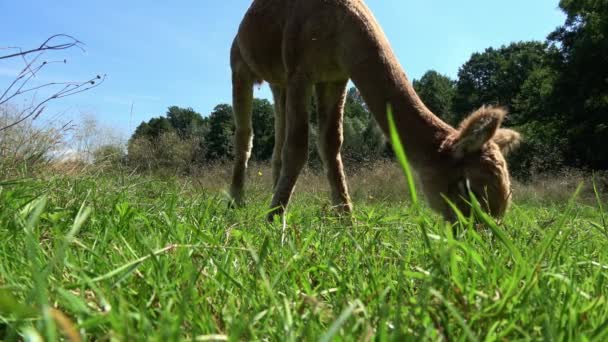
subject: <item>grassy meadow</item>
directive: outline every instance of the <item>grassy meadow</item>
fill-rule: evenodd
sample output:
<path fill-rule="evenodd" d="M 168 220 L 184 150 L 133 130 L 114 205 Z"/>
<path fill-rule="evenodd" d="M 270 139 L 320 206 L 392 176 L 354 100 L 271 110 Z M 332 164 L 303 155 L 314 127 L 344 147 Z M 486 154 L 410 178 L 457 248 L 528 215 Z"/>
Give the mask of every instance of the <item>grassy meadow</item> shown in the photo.
<path fill-rule="evenodd" d="M 231 49 L 227 49 L 250 1 L 230 2 L 194 1 L 146 6 L 131 2 L 73 1 L 69 5 L 0 0 L 4 26 L 0 62 L 0 341 L 570 341 L 608 341 L 608 0 L 408 2 L 398 11 L 397 1 L 375 1 L 378 24 L 361 1 L 254 1 Z M 308 103 L 307 114 L 291 102 L 311 99 L 312 85 L 293 87 L 290 71 L 281 96 L 289 120 L 298 108 L 311 143 L 329 131 L 344 136 L 342 148 L 354 210 L 352 216 L 339 216 L 330 205 L 328 183 L 319 168 L 320 156 L 310 143 L 309 165 L 300 177 L 286 215 L 269 223 L 266 219 L 272 194 L 270 166 L 254 163 L 249 167 L 245 207 L 233 209 L 227 192 L 232 163 L 221 164 L 235 154 L 245 131 L 253 133 L 253 160 L 271 161 L 275 139 L 274 108 L 265 90 L 247 93 L 243 77 L 268 78 L 264 70 L 281 64 L 270 54 L 257 53 L 278 42 L 278 29 L 299 38 L 282 47 L 285 65 L 309 82 L 350 72 L 355 80 L 336 104 L 337 84 L 316 84 L 315 93 L 325 101 Z M 449 224 L 427 207 L 410 174 L 399 134 L 412 144 L 441 143 L 440 159 L 450 152 L 455 173 L 476 166 L 489 154 L 481 146 L 491 140 L 506 150 L 516 145 L 516 133 L 496 133 L 504 118 L 503 109 L 488 109 L 490 103 L 513 113 L 503 123 L 524 136 L 518 151 L 508 156 L 512 174 L 528 181 L 513 183 L 513 204 L 499 222 L 486 215 L 471 195 L 472 215 Z M 390 145 L 377 121 L 379 100 L 403 106 L 402 132 L 397 132 L 390 104 L 386 104 Z M 234 123 L 234 108 L 226 101 L 227 61 L 234 66 L 237 117 L 246 109 L 251 113 L 248 125 Z M 322 124 L 331 106 L 342 110 L 340 128 Z M 250 24 L 267 17 L 280 23 L 259 31 Z M 405 56 L 412 83 L 410 88 L 395 56 Z M 430 113 L 457 128 L 459 133 L 445 131 Z M 412 127 L 427 127 L 428 132 L 411 133 Z M 321 19 L 308 20 L 315 9 Z"/>
<path fill-rule="evenodd" d="M 0 183 L 0 340 L 189 340 L 360 340 L 404 338 L 415 340 L 602 340 L 608 338 L 608 231 L 603 194 L 594 191 L 591 181 L 577 191 L 577 181 L 571 178 L 558 185 L 560 191 L 541 193 L 549 187 L 516 186 L 514 204 L 502 222 L 464 220 L 452 228 L 427 208 L 412 205 L 403 172 L 395 164 L 385 163 L 351 172 L 349 179 L 356 209 L 352 218 L 338 218 L 330 208 L 324 176 L 308 171 L 301 178 L 285 221 L 266 224 L 265 215 L 270 198 L 270 174 L 267 166 L 250 167 L 247 207 L 230 210 L 225 192 L 230 167 L 215 167 L 190 177 L 166 177 L 90 169 L 72 174 L 49 172 L 36 178 L 7 180 Z"/>

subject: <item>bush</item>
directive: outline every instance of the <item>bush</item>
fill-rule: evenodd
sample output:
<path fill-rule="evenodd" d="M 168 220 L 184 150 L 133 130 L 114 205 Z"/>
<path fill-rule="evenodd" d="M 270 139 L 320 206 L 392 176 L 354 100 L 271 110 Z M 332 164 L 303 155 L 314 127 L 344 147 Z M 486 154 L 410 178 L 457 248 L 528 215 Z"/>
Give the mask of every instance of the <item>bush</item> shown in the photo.
<path fill-rule="evenodd" d="M 521 144 L 513 153 L 508 156 L 509 166 L 510 170 L 514 177 L 521 181 L 526 181 L 530 180 L 538 174 L 547 173 L 551 174 L 563 169 L 565 167 L 564 162 L 565 158 L 564 154 L 565 146 L 567 143 L 557 126 L 532 122 L 517 128 L 522 133 L 523 139 Z"/>
<path fill-rule="evenodd" d="M 190 173 L 194 167 L 198 165 L 204 153 L 203 147 L 199 138 L 192 138 L 182 139 L 174 132 L 162 133 L 157 139 L 139 138 L 130 141 L 128 147 L 128 155 L 127 160 L 129 165 L 138 169 L 148 171 L 158 171 L 162 169 L 177 173 Z"/>
<path fill-rule="evenodd" d="M 64 146 L 64 137 L 69 128 L 65 126 L 54 127 L 49 124 L 34 125 L 33 120 L 25 120 L 3 131 L 0 135 L 0 169 L 2 172 L 0 177 L 5 178 L 19 175 L 23 176 L 40 170 L 43 167 L 48 165 Z M 15 122 L 19 119 L 19 110 L 14 106 L 4 105 L 0 107 L 0 127 L 4 127 L 10 123 Z"/>
<path fill-rule="evenodd" d="M 123 146 L 115 144 L 108 144 L 100 147 L 93 151 L 93 160 L 94 164 L 99 165 L 106 165 L 112 167 L 116 167 L 121 165 L 125 163 L 126 154 Z"/>

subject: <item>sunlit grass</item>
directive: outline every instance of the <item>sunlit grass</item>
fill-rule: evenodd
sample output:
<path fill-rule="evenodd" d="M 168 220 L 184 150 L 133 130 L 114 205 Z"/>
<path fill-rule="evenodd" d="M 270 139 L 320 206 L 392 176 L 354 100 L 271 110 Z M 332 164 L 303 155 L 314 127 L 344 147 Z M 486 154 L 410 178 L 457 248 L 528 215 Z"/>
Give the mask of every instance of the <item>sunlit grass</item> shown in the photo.
<path fill-rule="evenodd" d="M 268 225 L 263 217 L 269 202 L 269 190 L 264 182 L 257 184 L 258 171 L 253 170 L 247 207 L 231 211 L 222 192 L 201 186 L 199 181 L 124 174 L 65 176 L 0 183 L 0 339 L 9 340 L 40 336 L 49 341 L 75 332 L 85 339 L 145 340 L 214 339 L 330 340 L 340 335 L 349 339 L 409 337 L 431 339 L 449 338 L 479 340 L 606 338 L 608 313 L 606 279 L 608 272 L 607 231 L 600 206 L 578 201 L 515 203 L 501 225 L 462 224 L 457 234 L 422 204 L 412 207 L 409 195 L 388 201 L 355 199 L 354 219 L 347 222 L 333 214 L 324 190 L 310 191 L 301 182 L 284 225 Z"/>

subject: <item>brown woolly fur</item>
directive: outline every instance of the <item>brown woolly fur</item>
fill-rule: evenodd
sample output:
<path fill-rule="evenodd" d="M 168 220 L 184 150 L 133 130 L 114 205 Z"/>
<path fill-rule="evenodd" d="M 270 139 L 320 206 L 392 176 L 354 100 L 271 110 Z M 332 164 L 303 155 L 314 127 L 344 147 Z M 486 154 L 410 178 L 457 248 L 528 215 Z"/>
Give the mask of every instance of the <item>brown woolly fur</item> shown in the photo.
<path fill-rule="evenodd" d="M 449 219 L 455 218 L 452 209 L 445 201 L 446 197 L 466 214 L 470 210 L 467 202 L 469 191 L 474 193 L 491 215 L 502 216 L 508 205 L 511 191 L 507 165 L 502 153 L 515 146 L 519 136 L 515 132 L 498 129 L 507 111 L 499 108 L 483 107 L 466 119 L 457 131 L 428 110 L 414 91 L 379 24 L 362 0 L 254 0 L 241 23 L 231 48 L 231 61 L 235 123 L 235 160 L 230 193 L 237 204 L 242 204 L 245 175 L 252 145 L 251 111 L 254 85 L 261 80 L 267 81 L 272 89 L 275 103 L 275 144 L 272 163 L 274 191 L 269 218 L 285 211 L 299 175 L 307 159 L 310 97 L 316 95 L 318 111 L 318 148 L 327 172 L 333 204 L 339 211 L 350 212 L 352 208 L 341 156 L 343 111 L 346 85 L 349 79 L 355 84 L 383 131 L 388 135 L 387 104 L 391 104 L 397 129 L 412 165 L 417 172 L 430 205 Z"/>
<path fill-rule="evenodd" d="M 508 154 L 518 147 L 522 139 L 520 133 L 513 130 L 507 129 L 499 129 L 494 136 L 492 140 L 498 145 L 504 155 Z"/>
<path fill-rule="evenodd" d="M 501 124 L 507 112 L 502 108 L 483 106 L 468 117 L 459 124 L 458 135 L 455 139 L 454 147 L 457 151 L 456 152 L 459 156 L 463 156 L 468 153 L 480 149 L 482 145 L 493 137 Z"/>
<path fill-rule="evenodd" d="M 477 128 L 483 127 L 483 124 L 489 124 L 494 123 L 499 126 L 501 124 L 507 113 L 506 109 L 499 107 L 487 106 L 483 106 L 471 114 L 460 123 L 459 127 L 459 131 L 463 132 L 473 130 Z"/>

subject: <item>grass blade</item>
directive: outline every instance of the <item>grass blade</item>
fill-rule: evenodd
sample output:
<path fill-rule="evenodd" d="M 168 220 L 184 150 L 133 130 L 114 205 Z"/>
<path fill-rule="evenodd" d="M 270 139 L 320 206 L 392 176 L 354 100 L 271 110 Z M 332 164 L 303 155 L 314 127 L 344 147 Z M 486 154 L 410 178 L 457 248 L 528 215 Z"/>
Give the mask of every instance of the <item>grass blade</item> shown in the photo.
<path fill-rule="evenodd" d="M 398 160 L 404 172 L 405 176 L 407 180 L 408 187 L 413 205 L 416 207 L 418 206 L 418 200 L 413 174 L 410 167 L 405 151 L 401 142 L 397 128 L 394 119 L 392 107 L 389 103 L 387 106 L 387 111 L 390 135 L 392 146 Z"/>
<path fill-rule="evenodd" d="M 96 277 L 91 280 L 93 282 L 98 282 L 104 280 L 109 279 L 125 271 L 132 271 L 138 266 L 145 261 L 155 256 L 165 253 L 174 249 L 176 245 L 170 245 L 147 255 L 123 265 L 107 273 L 100 276 Z"/>
<path fill-rule="evenodd" d="M 350 304 L 347 308 L 343 310 L 339 317 L 333 322 L 328 331 L 324 334 L 320 340 L 320 342 L 327 342 L 331 341 L 334 336 L 338 333 L 341 328 L 350 317 L 353 313 L 356 308 L 363 305 L 359 300 L 356 300 Z"/>

